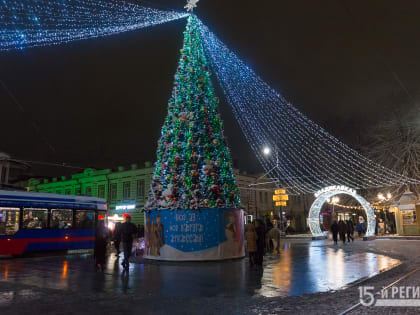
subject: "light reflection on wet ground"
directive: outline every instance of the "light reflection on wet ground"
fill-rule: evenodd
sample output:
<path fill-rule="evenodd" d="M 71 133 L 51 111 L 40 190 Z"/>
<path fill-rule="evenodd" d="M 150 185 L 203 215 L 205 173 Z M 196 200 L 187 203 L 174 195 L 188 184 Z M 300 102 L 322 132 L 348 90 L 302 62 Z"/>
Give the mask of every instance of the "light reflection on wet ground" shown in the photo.
<path fill-rule="evenodd" d="M 180 297 L 245 296 L 278 296 L 297 295 L 339 289 L 359 279 L 374 275 L 399 264 L 398 260 L 385 256 L 364 252 L 354 252 L 348 248 L 319 246 L 319 242 L 288 242 L 283 245 L 280 256 L 269 255 L 265 257 L 264 269 L 250 269 L 247 259 L 222 262 L 196 263 L 166 263 L 146 262 L 139 264 L 131 264 L 129 273 L 123 273 L 118 260 L 112 254 L 108 260 L 105 272 L 95 272 L 91 256 L 81 255 L 0 260 L 0 280 L 15 283 L 50 289 L 94 293 L 98 292 L 120 294 L 131 294 L 141 297 Z M 23 294 L 31 299 L 31 291 L 5 292 L 0 291 L 0 305 L 12 300 L 14 294 Z"/>

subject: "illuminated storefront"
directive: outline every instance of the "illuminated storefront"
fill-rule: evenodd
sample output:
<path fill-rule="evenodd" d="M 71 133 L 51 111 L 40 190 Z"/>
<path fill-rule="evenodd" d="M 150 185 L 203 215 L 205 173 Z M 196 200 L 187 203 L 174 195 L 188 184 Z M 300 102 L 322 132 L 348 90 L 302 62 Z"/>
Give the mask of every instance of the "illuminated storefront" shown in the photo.
<path fill-rule="evenodd" d="M 391 212 L 395 213 L 397 234 L 404 236 L 416 235 L 420 235 L 420 224 L 418 218 L 420 211 L 420 202 L 414 193 L 407 191 L 402 196 L 399 201 L 389 208 Z"/>

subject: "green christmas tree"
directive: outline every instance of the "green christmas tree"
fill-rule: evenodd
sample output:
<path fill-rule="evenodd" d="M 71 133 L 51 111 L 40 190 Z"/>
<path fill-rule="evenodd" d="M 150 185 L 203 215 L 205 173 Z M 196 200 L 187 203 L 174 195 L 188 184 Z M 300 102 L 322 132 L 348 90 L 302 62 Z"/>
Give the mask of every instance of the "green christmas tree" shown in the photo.
<path fill-rule="evenodd" d="M 190 15 L 184 34 L 184 43 L 179 63 L 175 77 L 173 92 L 168 104 L 168 114 L 164 123 L 158 143 L 156 164 L 146 209 L 188 209 L 211 208 L 239 208 L 239 194 L 232 166 L 231 157 L 224 134 L 222 121 L 218 112 L 218 102 L 211 80 L 211 75 L 200 38 L 200 33 L 194 17 Z"/>

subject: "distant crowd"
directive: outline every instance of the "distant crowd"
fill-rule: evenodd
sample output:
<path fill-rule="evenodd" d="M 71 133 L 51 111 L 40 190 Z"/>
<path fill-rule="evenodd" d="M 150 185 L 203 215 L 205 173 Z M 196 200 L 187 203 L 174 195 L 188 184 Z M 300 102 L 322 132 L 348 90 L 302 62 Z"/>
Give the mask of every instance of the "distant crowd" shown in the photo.
<path fill-rule="evenodd" d="M 358 222 L 355 226 L 351 219 L 347 220 L 339 220 L 338 223 L 335 219 L 330 229 L 333 236 L 333 240 L 335 244 L 338 244 L 338 236 L 344 245 L 347 241 L 349 243 L 354 241 L 354 233 L 356 229 L 359 237 L 366 233 L 367 226 L 365 222 Z"/>

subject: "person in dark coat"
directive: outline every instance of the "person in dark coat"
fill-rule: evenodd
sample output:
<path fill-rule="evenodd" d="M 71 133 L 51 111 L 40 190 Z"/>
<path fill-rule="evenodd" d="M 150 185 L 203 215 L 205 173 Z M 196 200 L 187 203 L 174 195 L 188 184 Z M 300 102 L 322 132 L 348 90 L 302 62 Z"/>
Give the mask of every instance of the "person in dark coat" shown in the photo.
<path fill-rule="evenodd" d="M 94 251 L 95 262 L 97 270 L 104 270 L 104 268 L 106 257 L 107 240 L 108 236 L 108 232 L 105 227 L 104 222 L 105 221 L 99 221 L 95 230 L 95 234 Z"/>
<path fill-rule="evenodd" d="M 353 243 L 354 240 L 354 236 L 353 238 L 354 232 L 354 227 L 353 223 L 351 219 L 350 218 L 347 222 L 347 240 L 350 244 L 350 239 L 351 239 Z"/>
<path fill-rule="evenodd" d="M 340 236 L 340 238 L 343 242 L 344 245 L 346 241 L 347 225 L 344 221 L 340 220 L 338 223 L 338 228 Z"/>
<path fill-rule="evenodd" d="M 359 221 L 356 225 L 356 229 L 358 233 L 358 236 L 361 237 L 362 233 L 362 225 Z"/>
<path fill-rule="evenodd" d="M 117 252 L 117 259 L 119 258 L 120 252 L 121 233 L 121 227 L 122 223 L 118 222 L 117 222 L 115 226 L 114 235 L 114 245 L 115 249 Z"/>
<path fill-rule="evenodd" d="M 255 260 L 256 265 L 261 266 L 263 265 L 263 258 L 265 251 L 265 232 L 264 223 L 260 220 L 256 220 L 256 225 L 257 243 L 256 262 Z"/>
<path fill-rule="evenodd" d="M 331 230 L 333 237 L 333 239 L 336 246 L 338 242 L 338 236 L 339 230 L 338 226 L 337 221 L 336 222 L 335 220 L 331 226 Z"/>
<path fill-rule="evenodd" d="M 137 230 L 136 226 L 132 223 L 131 224 L 131 219 L 130 215 L 125 217 L 126 221 L 121 225 L 121 239 L 123 243 L 124 259 L 122 263 L 123 267 L 126 269 L 130 268 L 129 267 L 129 259 L 131 255 L 132 249 L 133 239 L 133 235 L 137 234 Z"/>
<path fill-rule="evenodd" d="M 249 223 L 245 225 L 245 231 L 244 235 L 246 240 L 247 247 L 247 251 L 249 254 L 249 263 L 250 267 L 254 267 L 253 266 L 256 262 L 257 243 L 258 237 L 257 239 L 257 235 L 254 224 Z"/>

